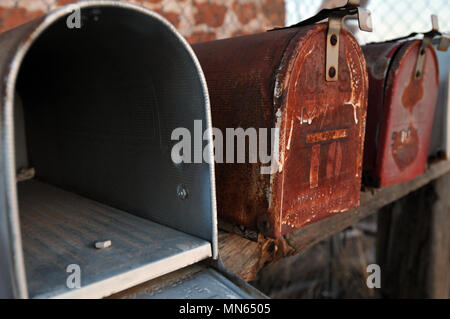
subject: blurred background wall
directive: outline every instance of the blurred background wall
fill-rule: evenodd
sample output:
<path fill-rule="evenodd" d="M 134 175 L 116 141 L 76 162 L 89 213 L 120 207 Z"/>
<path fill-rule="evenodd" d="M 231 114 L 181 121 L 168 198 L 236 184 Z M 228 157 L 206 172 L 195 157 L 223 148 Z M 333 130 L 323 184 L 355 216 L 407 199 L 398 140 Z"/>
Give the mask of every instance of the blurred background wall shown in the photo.
<path fill-rule="evenodd" d="M 246 34 L 261 32 L 276 26 L 290 25 L 314 15 L 321 9 L 345 4 L 347 0 L 141 0 L 132 0 L 128 2 L 136 3 L 160 13 L 173 23 L 189 42 L 194 43 Z M 439 15 L 441 30 L 450 31 L 450 0 L 362 0 L 361 5 L 371 10 L 375 29 L 373 33 L 357 32 L 355 21 L 349 21 L 347 25 L 356 35 L 361 43 L 365 43 L 390 39 L 406 35 L 414 31 L 427 31 L 431 28 L 430 15 L 434 13 Z M 0 33 L 24 23 L 58 7 L 76 1 L 70 0 L 0 0 Z"/>
<path fill-rule="evenodd" d="M 244 34 L 249 34 L 263 31 L 274 26 L 283 26 L 285 19 L 285 7 L 284 0 L 152 0 L 138 1 L 129 1 L 136 3 L 160 13 L 172 23 L 190 43 L 194 43 Z M 69 3 L 76 2 L 72 0 L 0 0 L 0 32 L 5 31 L 42 15 L 46 12 Z"/>

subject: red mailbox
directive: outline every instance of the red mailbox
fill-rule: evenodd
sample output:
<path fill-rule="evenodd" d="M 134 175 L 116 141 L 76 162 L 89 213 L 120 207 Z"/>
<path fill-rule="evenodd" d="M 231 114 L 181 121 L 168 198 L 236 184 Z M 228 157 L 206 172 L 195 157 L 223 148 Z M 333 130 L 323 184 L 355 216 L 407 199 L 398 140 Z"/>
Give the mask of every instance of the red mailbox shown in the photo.
<path fill-rule="evenodd" d="M 370 186 L 384 186 L 408 181 L 424 172 L 427 161 L 434 114 L 439 84 L 438 64 L 435 51 L 431 43 L 433 37 L 440 34 L 437 30 L 437 21 L 433 16 L 433 30 L 426 34 L 423 40 L 409 40 L 418 34 L 414 33 L 407 37 L 388 42 L 369 44 L 363 47 L 367 63 L 369 75 L 369 101 L 367 115 L 367 123 L 364 153 L 364 184 Z"/>
<path fill-rule="evenodd" d="M 244 130 L 279 129 L 271 138 L 272 157 L 276 157 L 270 174 L 261 174 L 265 164 L 260 161 L 251 163 L 216 163 L 217 206 L 221 220 L 236 225 L 243 229 L 257 230 L 267 236 L 276 237 L 326 217 L 358 206 L 361 182 L 363 145 L 367 99 L 368 82 L 364 57 L 358 43 L 348 31 L 340 30 L 343 17 L 348 14 L 359 14 L 361 29 L 371 29 L 370 25 L 364 24 L 371 18 L 350 0 L 346 6 L 322 11 L 315 17 L 291 27 L 273 30 L 264 33 L 198 44 L 193 46 L 206 77 L 211 101 L 213 126 L 224 132 L 228 128 L 240 128 Z M 328 17 L 329 23 L 314 24 Z M 247 148 L 246 159 L 252 156 Z"/>

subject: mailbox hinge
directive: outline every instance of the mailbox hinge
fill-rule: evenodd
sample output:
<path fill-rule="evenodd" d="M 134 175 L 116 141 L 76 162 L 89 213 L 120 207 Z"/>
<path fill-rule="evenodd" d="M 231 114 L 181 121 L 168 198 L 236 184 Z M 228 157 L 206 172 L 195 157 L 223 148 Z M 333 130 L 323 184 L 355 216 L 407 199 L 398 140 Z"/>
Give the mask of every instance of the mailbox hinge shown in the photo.
<path fill-rule="evenodd" d="M 341 7 L 342 9 L 334 11 L 333 8 L 329 14 L 328 19 L 327 45 L 326 48 L 326 81 L 333 82 L 338 81 L 339 61 L 339 43 L 343 20 L 349 15 L 357 14 L 358 18 L 359 27 L 361 30 L 371 32 L 372 30 L 372 24 L 371 15 L 369 11 L 363 8 L 358 7 L 360 3 L 360 0 L 355 1 L 349 0 L 345 6 Z"/>
<path fill-rule="evenodd" d="M 438 46 L 438 50 L 443 51 L 447 51 L 450 43 L 450 36 L 439 32 L 438 17 L 435 15 L 431 15 L 432 25 L 432 30 L 424 34 L 423 40 L 419 49 L 418 56 L 415 69 L 414 76 L 417 80 L 422 78 L 424 64 L 426 53 L 428 47 L 432 42 L 433 38 L 440 37 L 439 45 Z M 416 35 L 416 33 L 412 35 Z"/>
<path fill-rule="evenodd" d="M 326 81 L 338 81 L 339 43 L 339 39 L 343 21 L 347 16 L 358 15 L 359 28 L 363 31 L 372 32 L 372 23 L 370 11 L 360 7 L 360 0 L 347 0 L 347 2 L 344 6 L 328 9 L 323 9 L 314 16 L 289 27 L 277 28 L 269 31 L 300 27 L 310 25 L 328 19 L 327 45 L 326 48 Z"/>

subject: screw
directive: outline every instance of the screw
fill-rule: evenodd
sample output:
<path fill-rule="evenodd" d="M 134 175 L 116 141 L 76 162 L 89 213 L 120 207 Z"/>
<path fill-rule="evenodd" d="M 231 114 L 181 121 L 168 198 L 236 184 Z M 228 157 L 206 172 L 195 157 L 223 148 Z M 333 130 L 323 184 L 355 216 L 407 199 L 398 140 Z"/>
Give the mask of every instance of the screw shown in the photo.
<path fill-rule="evenodd" d="M 332 46 L 335 46 L 336 45 L 338 40 L 336 35 L 334 34 L 333 34 L 330 39 L 330 42 Z"/>
<path fill-rule="evenodd" d="M 329 76 L 330 78 L 334 78 L 336 75 L 336 71 L 335 67 L 330 67 L 329 72 Z"/>
<path fill-rule="evenodd" d="M 177 195 L 179 199 L 184 200 L 188 197 L 188 193 L 186 189 L 183 185 L 182 186 L 181 184 L 177 186 Z"/>

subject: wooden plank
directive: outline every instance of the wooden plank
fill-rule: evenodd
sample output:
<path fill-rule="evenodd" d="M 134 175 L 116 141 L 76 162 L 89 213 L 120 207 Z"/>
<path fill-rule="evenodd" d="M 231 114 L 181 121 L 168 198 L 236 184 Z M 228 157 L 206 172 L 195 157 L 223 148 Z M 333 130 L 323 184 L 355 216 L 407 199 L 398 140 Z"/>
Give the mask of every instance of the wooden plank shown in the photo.
<path fill-rule="evenodd" d="M 395 202 L 382 209 L 378 215 L 377 262 L 381 268 L 381 291 L 386 298 L 436 298 L 449 299 L 448 286 L 450 282 L 449 270 L 450 238 L 450 198 L 447 193 L 450 188 L 450 174 L 447 174 L 422 188 Z"/>
<path fill-rule="evenodd" d="M 29 296 L 33 298 L 98 298 L 107 296 L 207 258 L 211 256 L 211 246 L 209 242 L 99 203 L 35 180 L 18 183 L 18 191 L 22 237 Z M 78 265 L 80 270 L 81 287 L 77 289 L 69 289 L 66 282 L 71 272 L 67 272 L 67 267 L 73 264 Z M 111 240 L 111 247 L 103 249 L 95 249 L 95 242 Z"/>
<path fill-rule="evenodd" d="M 251 281 L 264 266 L 277 261 L 284 257 L 297 254 L 332 235 L 337 233 L 354 224 L 358 221 L 376 212 L 383 207 L 422 187 L 437 178 L 450 172 L 450 161 L 441 161 L 431 165 L 424 174 L 408 182 L 379 189 L 367 189 L 361 193 L 361 204 L 359 208 L 342 213 L 336 215 L 299 229 L 275 240 L 258 235 L 257 241 L 252 241 L 229 232 L 219 231 L 219 253 L 225 266 L 231 271 L 247 281 Z"/>

